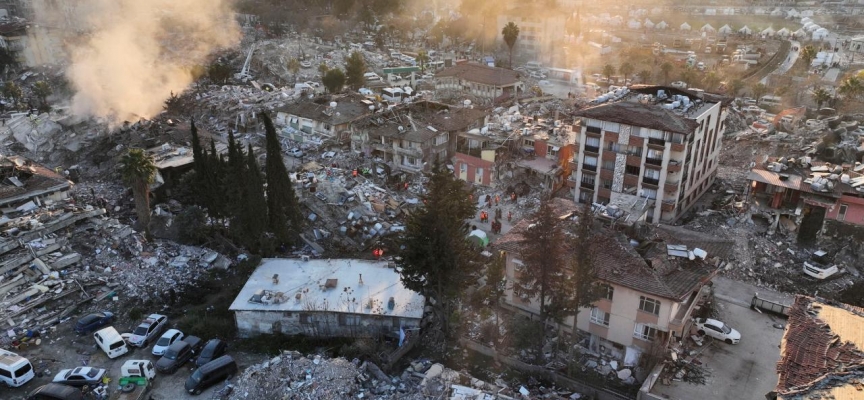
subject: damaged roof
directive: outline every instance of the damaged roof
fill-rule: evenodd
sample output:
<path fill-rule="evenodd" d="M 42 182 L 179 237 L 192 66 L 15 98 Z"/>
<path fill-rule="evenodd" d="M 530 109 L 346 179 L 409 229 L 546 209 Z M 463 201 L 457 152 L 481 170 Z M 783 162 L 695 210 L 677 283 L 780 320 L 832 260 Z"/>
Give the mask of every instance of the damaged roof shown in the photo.
<path fill-rule="evenodd" d="M 4 205 L 18 201 L 26 200 L 32 197 L 47 194 L 61 190 L 68 190 L 72 185 L 71 181 L 51 170 L 22 157 L 13 155 L 14 156 L 0 156 L 0 172 L 2 172 L 2 182 L 0 182 L 0 205 Z"/>
<path fill-rule="evenodd" d="M 656 105 L 637 103 L 639 102 L 620 101 L 622 102 L 609 103 L 583 109 L 576 112 L 575 116 L 595 119 L 629 125 L 643 127 L 676 133 L 687 134 L 693 133 L 699 125 L 694 119 L 687 118 Z"/>
<path fill-rule="evenodd" d="M 781 357 L 777 364 L 778 382 L 773 393 L 780 399 L 796 399 L 829 398 L 840 400 L 849 400 L 861 398 L 860 386 L 864 379 L 864 309 L 840 303 L 827 303 L 810 297 L 797 295 L 791 308 L 787 325 L 781 344 Z"/>
<path fill-rule="evenodd" d="M 311 101 L 304 101 L 293 104 L 289 104 L 276 110 L 278 112 L 282 112 L 317 121 L 328 123 L 333 126 L 340 125 L 351 122 L 372 113 L 369 108 L 369 104 L 363 96 L 351 93 L 342 96 L 329 98 L 327 97 L 321 97 Z M 330 107 L 331 101 L 336 103 L 335 109 Z"/>
<path fill-rule="evenodd" d="M 655 227 L 655 235 L 669 244 L 681 244 L 686 246 L 690 249 L 698 248 L 706 251 L 709 258 L 714 257 L 718 257 L 721 259 L 728 259 L 733 257 L 735 244 L 735 240 L 718 238 L 717 236 L 691 230 L 683 227 L 660 224 Z"/>
<path fill-rule="evenodd" d="M 520 76 L 518 72 L 502 68 L 485 66 L 480 64 L 468 63 L 458 64 L 450 68 L 446 68 L 435 74 L 435 78 L 454 77 L 471 82 L 496 86 L 509 86 L 520 82 Z"/>
<path fill-rule="evenodd" d="M 370 133 L 376 136 L 397 137 L 408 141 L 423 142 L 447 132 L 456 131 L 466 131 L 471 128 L 481 126 L 488 112 L 478 109 L 453 107 L 445 104 L 427 101 L 422 101 L 415 103 L 401 105 L 394 108 L 389 112 L 369 116 L 365 121 L 365 125 L 371 129 Z"/>

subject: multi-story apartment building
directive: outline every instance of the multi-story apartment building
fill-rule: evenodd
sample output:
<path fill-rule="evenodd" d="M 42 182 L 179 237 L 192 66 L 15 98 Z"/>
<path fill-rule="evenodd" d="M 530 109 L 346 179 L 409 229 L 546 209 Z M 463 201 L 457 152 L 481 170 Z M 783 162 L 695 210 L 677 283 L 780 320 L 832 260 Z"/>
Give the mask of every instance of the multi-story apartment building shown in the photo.
<path fill-rule="evenodd" d="M 686 212 L 713 183 L 717 168 L 729 99 L 707 93 L 656 86 L 639 85 L 604 95 L 594 101 L 605 103 L 577 111 L 579 130 L 576 141 L 578 150 L 574 159 L 575 172 L 571 177 L 576 183 L 575 198 L 578 203 L 593 202 L 640 214 L 630 217 L 631 221 L 643 220 L 651 223 L 672 222 Z"/>
<path fill-rule="evenodd" d="M 660 237 L 646 241 L 634 248 L 623 235 L 606 229 L 593 233 L 590 246 L 599 282 L 605 290 L 602 297 L 591 306 L 580 311 L 575 327 L 590 336 L 589 345 L 595 352 L 601 345 L 619 359 L 626 359 L 625 354 L 651 352 L 654 345 L 664 346 L 668 339 L 685 337 L 689 332 L 692 313 L 708 290 L 705 286 L 716 275 L 717 268 L 698 258 L 688 259 L 688 245 L 668 246 Z M 510 283 L 518 279 L 527 267 L 521 256 L 522 247 L 531 245 L 531 238 L 527 236 L 528 227 L 534 222 L 526 217 L 492 245 L 494 249 L 506 252 L 505 276 Z M 532 317 L 539 315 L 539 302 L 537 298 L 518 297 L 509 284 L 503 300 L 505 306 Z M 567 217 L 579 211 L 580 206 L 569 200 L 557 198 L 552 201 L 552 209 L 567 223 L 575 223 Z M 573 330 L 573 316 L 562 320 L 562 330 Z"/>
<path fill-rule="evenodd" d="M 520 6 L 501 12 L 497 18 L 497 32 L 501 32 L 504 26 L 511 22 L 517 25 L 520 31 L 514 50 L 514 54 L 524 55 L 536 61 L 550 62 L 555 54 L 561 51 L 555 47 L 561 43 L 565 36 L 565 27 L 568 13 L 556 8 L 550 8 L 530 5 L 526 6 Z M 499 34 L 498 40 L 504 41 Z"/>

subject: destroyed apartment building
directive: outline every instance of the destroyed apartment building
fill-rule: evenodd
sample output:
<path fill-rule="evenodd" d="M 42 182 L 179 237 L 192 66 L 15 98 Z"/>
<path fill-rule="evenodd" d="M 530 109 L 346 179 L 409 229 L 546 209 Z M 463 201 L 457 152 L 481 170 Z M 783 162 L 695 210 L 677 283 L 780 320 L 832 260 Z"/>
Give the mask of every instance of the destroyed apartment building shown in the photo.
<path fill-rule="evenodd" d="M 678 219 L 711 187 L 716 174 L 729 99 L 695 90 L 684 90 L 665 86 L 635 85 L 604 94 L 591 102 L 597 105 L 577 111 L 574 116 L 581 118 L 574 172 L 571 178 L 576 183 L 575 198 L 578 203 L 592 202 L 605 207 L 611 207 L 610 215 L 627 214 L 630 222 L 670 223 Z"/>
<path fill-rule="evenodd" d="M 10 212 L 28 211 L 39 207 L 45 202 L 49 203 L 63 200 L 67 198 L 68 192 L 72 186 L 72 182 L 59 174 L 51 170 L 22 157 L 14 156 L 0 156 L 0 173 L 2 173 L 2 182 L 0 182 L 0 209 L 5 217 Z"/>
<path fill-rule="evenodd" d="M 442 70 L 436 73 L 434 77 L 434 83 L 436 91 L 443 91 L 450 90 L 464 92 L 486 99 L 496 99 L 502 97 L 514 97 L 524 90 L 524 84 L 520 78 L 519 72 L 497 67 L 493 67 L 471 62 L 464 62 Z"/>
<path fill-rule="evenodd" d="M 826 221 L 852 227 L 864 227 L 864 164 L 859 163 L 838 165 L 813 160 L 810 156 L 796 158 L 765 158 L 765 163 L 760 163 L 752 168 L 748 175 L 747 197 L 753 214 L 769 219 L 769 232 L 774 232 L 782 226 L 786 233 L 797 232 L 798 238 L 802 240 L 813 239 L 822 232 Z"/>
<path fill-rule="evenodd" d="M 629 240 L 621 234 L 604 228 L 592 235 L 591 246 L 598 278 L 605 290 L 600 300 L 578 314 L 577 328 L 589 338 L 583 345 L 591 351 L 621 362 L 626 366 L 636 365 L 641 354 L 652 351 L 652 346 L 658 343 L 663 347 L 671 341 L 677 341 L 689 334 L 692 313 L 707 295 L 709 282 L 716 274 L 721 263 L 715 255 L 709 256 L 706 250 L 690 246 L 697 243 L 704 243 L 728 253 L 731 243 L 719 243 L 702 238 L 676 239 L 682 232 L 664 231 L 640 243 Z M 521 249 L 528 240 L 528 230 L 533 221 L 526 217 L 491 246 L 506 253 L 505 275 L 508 281 L 517 280 L 525 266 L 521 258 Z M 508 287 L 503 304 L 529 317 L 539 315 L 538 299 L 519 297 Z M 580 206 L 569 200 L 557 198 L 552 201 L 553 212 L 565 221 L 571 221 Z M 573 317 L 566 317 L 563 322 L 563 329 L 569 331 L 573 326 Z"/>
<path fill-rule="evenodd" d="M 447 165 L 455 152 L 456 135 L 484 127 L 488 112 L 468 107 L 457 107 L 430 101 L 421 101 L 381 110 L 359 122 L 355 123 L 351 138 L 353 151 L 381 162 L 390 173 L 416 173 L 429 171 L 435 162 Z"/>
<path fill-rule="evenodd" d="M 790 310 L 783 338 L 780 344 L 780 359 L 777 363 L 778 382 L 774 390 L 766 395 L 767 399 L 778 400 L 823 399 L 849 400 L 860 399 L 864 382 L 864 309 L 844 304 L 797 295 Z"/>
<path fill-rule="evenodd" d="M 424 296 L 403 287 L 399 274 L 389 262 L 352 259 L 264 259 L 252 274 L 230 307 L 234 313 L 239 335 L 243 337 L 274 333 L 293 335 L 301 334 L 314 337 L 385 337 L 398 338 L 400 334 L 418 329 L 424 310 Z"/>
<path fill-rule="evenodd" d="M 352 125 L 373 113 L 376 109 L 376 103 L 357 93 L 351 93 L 337 96 L 322 96 L 312 100 L 303 100 L 275 109 L 276 117 L 274 121 L 277 126 L 283 126 L 282 134 L 293 141 L 317 147 L 326 142 L 337 145 L 348 143 Z"/>
<path fill-rule="evenodd" d="M 152 156 L 157 170 L 151 189 L 153 190 L 157 198 L 162 198 L 166 196 L 170 198 L 172 189 L 179 183 L 182 176 L 193 169 L 194 165 L 194 158 L 190 147 L 181 146 L 165 143 L 160 146 L 151 148 L 146 150 L 148 154 Z M 213 146 L 218 154 L 222 155 L 227 154 L 227 144 L 220 142 L 214 142 Z M 210 152 L 209 144 L 205 144 L 207 149 Z"/>

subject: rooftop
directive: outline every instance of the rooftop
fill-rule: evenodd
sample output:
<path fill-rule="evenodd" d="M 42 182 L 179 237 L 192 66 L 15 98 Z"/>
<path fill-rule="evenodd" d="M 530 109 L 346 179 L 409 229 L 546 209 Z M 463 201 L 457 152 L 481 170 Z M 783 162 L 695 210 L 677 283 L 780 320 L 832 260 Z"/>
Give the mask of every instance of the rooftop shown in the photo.
<path fill-rule="evenodd" d="M 372 113 L 368 106 L 373 105 L 363 96 L 355 93 L 351 93 L 343 95 L 330 97 L 323 96 L 310 101 L 304 101 L 293 104 L 289 104 L 277 109 L 276 111 L 295 115 L 299 117 L 327 123 L 334 126 L 351 122 L 357 119 Z M 336 108 L 331 107 L 331 103 L 336 103 Z"/>
<path fill-rule="evenodd" d="M 193 163 L 194 161 L 191 148 L 180 146 L 176 146 L 166 143 L 161 146 L 147 149 L 148 153 L 153 156 L 156 167 L 160 170 L 185 166 Z M 227 151 L 227 144 L 216 141 L 215 145 L 216 151 L 220 154 L 225 154 Z M 210 151 L 209 144 L 204 150 Z"/>
<path fill-rule="evenodd" d="M 0 205 L 4 205 L 18 201 L 27 200 L 31 197 L 62 190 L 68 189 L 72 186 L 71 182 L 59 174 L 41 165 L 35 163 L 23 157 L 13 155 L 11 156 L 0 156 L 0 193 Z"/>
<path fill-rule="evenodd" d="M 425 302 L 423 296 L 404 287 L 398 272 L 388 266 L 388 262 L 351 259 L 316 259 L 305 261 L 298 259 L 264 259 L 250 277 L 230 307 L 231 311 L 278 311 L 301 312 L 310 311 L 396 316 L 407 318 L 422 318 Z"/>
<path fill-rule="evenodd" d="M 450 77 L 456 77 L 468 81 L 483 84 L 497 86 L 509 86 L 520 82 L 520 76 L 518 72 L 507 69 L 495 67 L 491 67 L 475 63 L 463 63 L 443 70 L 435 74 L 435 78 Z"/>
<path fill-rule="evenodd" d="M 777 364 L 777 370 L 779 377 L 775 391 L 778 399 L 805 399 L 828 398 L 839 400 L 861 399 L 861 386 L 864 379 L 864 309 L 839 303 L 828 304 L 814 298 L 798 295 L 792 305 L 784 336 L 781 342 L 781 357 Z"/>
<path fill-rule="evenodd" d="M 466 131 L 473 126 L 480 127 L 488 112 L 479 109 L 454 107 L 444 104 L 428 101 L 415 102 L 395 107 L 390 112 L 369 116 L 364 123 L 376 135 L 391 137 L 420 142 L 428 140 L 449 131 Z"/>

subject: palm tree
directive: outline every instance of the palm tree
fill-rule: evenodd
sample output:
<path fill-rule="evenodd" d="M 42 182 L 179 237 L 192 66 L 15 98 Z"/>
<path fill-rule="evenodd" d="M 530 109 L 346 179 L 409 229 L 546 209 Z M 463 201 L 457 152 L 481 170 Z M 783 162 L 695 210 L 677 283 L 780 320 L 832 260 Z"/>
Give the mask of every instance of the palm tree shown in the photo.
<path fill-rule="evenodd" d="M 704 77 L 703 82 L 705 86 L 705 90 L 710 92 L 714 90 L 719 83 L 721 79 L 715 72 L 711 71 Z"/>
<path fill-rule="evenodd" d="M 861 79 L 856 76 L 853 76 L 848 78 L 843 81 L 838 89 L 838 92 L 847 98 L 857 98 L 864 94 L 864 83 Z"/>
<path fill-rule="evenodd" d="M 429 57 L 426 51 L 425 50 L 421 50 L 418 54 L 416 60 L 419 65 L 421 73 L 425 73 L 425 69 L 427 64 L 429 61 Z"/>
<path fill-rule="evenodd" d="M 502 34 L 503 38 L 509 49 L 509 66 L 512 70 L 512 60 L 513 48 L 518 38 L 520 32 L 519 28 L 516 24 L 511 21 L 502 29 Z"/>
<path fill-rule="evenodd" d="M 627 77 L 632 74 L 635 70 L 634 66 L 631 64 L 627 62 L 626 62 L 619 66 L 618 71 L 622 74 L 624 83 L 626 86 Z"/>
<path fill-rule="evenodd" d="M 646 83 L 650 80 L 653 75 L 652 71 L 648 69 L 646 69 L 638 73 L 639 77 L 640 77 L 641 83 Z"/>
<path fill-rule="evenodd" d="M 153 158 L 142 149 L 138 148 L 132 148 L 126 154 L 122 156 L 120 163 L 121 166 L 120 170 L 123 181 L 132 188 L 137 216 L 139 229 L 144 229 L 146 236 L 150 237 L 149 227 L 150 217 L 149 194 L 149 186 L 154 182 L 157 170 Z"/>
<path fill-rule="evenodd" d="M 607 81 L 609 81 L 611 77 L 611 76 L 615 74 L 615 67 L 610 64 L 606 64 L 603 68 L 602 70 L 602 74 L 606 77 Z"/>
<path fill-rule="evenodd" d="M 761 83 L 758 83 L 752 87 L 751 90 L 752 93 L 757 102 L 761 99 L 761 98 L 768 90 L 767 86 Z"/>
<path fill-rule="evenodd" d="M 672 64 L 668 62 L 664 62 L 664 63 L 660 65 L 660 70 L 664 77 L 664 84 L 668 84 L 669 82 L 669 77 L 673 69 L 674 68 Z"/>
<path fill-rule="evenodd" d="M 820 87 L 810 92 L 813 99 L 817 106 L 816 110 L 820 110 L 822 105 L 827 102 L 831 99 L 831 93 L 824 88 Z"/>
<path fill-rule="evenodd" d="M 813 59 L 817 56 L 817 51 L 815 47 L 811 45 L 807 45 L 800 50 L 799 56 L 804 62 L 805 68 L 809 68 Z"/>

